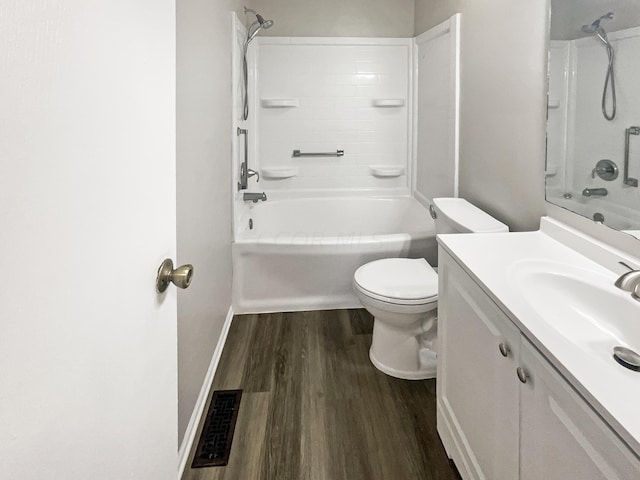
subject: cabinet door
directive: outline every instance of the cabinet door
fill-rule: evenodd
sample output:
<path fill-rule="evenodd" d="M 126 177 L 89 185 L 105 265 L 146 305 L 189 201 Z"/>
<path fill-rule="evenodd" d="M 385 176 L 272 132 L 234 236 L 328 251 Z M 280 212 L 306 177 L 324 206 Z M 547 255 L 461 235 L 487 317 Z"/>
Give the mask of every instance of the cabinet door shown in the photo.
<path fill-rule="evenodd" d="M 640 479 L 640 462 L 629 449 L 564 379 L 527 340 L 523 338 L 521 350 L 521 364 L 529 376 L 521 387 L 521 413 L 520 428 L 521 440 L 520 463 L 520 480 L 561 480 Z"/>
<path fill-rule="evenodd" d="M 514 375 L 517 365 L 520 335 L 518 330 L 466 273 L 441 248 L 440 255 L 438 377 L 438 429 L 449 454 L 465 479 L 514 480 L 518 474 L 518 395 L 519 383 Z"/>

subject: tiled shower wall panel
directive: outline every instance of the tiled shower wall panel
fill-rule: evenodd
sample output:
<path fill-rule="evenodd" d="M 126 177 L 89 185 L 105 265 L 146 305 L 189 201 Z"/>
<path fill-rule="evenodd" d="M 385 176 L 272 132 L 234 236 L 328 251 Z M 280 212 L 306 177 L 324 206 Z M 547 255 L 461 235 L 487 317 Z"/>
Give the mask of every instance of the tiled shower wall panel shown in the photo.
<path fill-rule="evenodd" d="M 575 108 L 573 118 L 569 120 L 569 138 L 574 140 L 568 146 L 568 158 L 572 159 L 574 164 L 571 189 L 576 195 L 580 195 L 585 187 L 606 187 L 609 192 L 608 197 L 583 199 L 595 205 L 604 202 L 635 210 L 640 203 L 640 189 L 623 185 L 622 180 L 622 171 L 624 160 L 624 149 L 625 129 L 631 126 L 640 126 L 640 97 L 636 94 L 640 75 L 640 58 L 637 53 L 640 48 L 640 27 L 617 32 L 610 32 L 609 37 L 615 49 L 615 76 L 617 96 L 617 113 L 614 121 L 607 121 L 601 111 L 601 101 L 608 59 L 604 46 L 595 38 L 588 37 L 574 41 L 573 64 L 574 75 L 572 88 L 575 101 Z M 619 166 L 620 174 L 615 181 L 605 181 L 597 177 L 592 179 L 592 171 L 599 159 L 611 159 Z M 632 136 L 630 144 L 630 177 L 640 178 L 640 136 Z M 607 105 L 611 106 L 609 93 Z"/>
<path fill-rule="evenodd" d="M 271 167 L 297 167 L 297 176 L 285 179 L 263 178 L 261 187 L 266 190 L 327 191 L 344 191 L 363 190 L 387 192 L 408 191 L 409 157 L 409 140 L 411 39 L 377 39 L 364 44 L 352 39 L 297 39 L 271 38 L 260 40 L 256 58 L 257 65 L 254 106 L 257 115 L 257 161 L 261 170 Z M 380 178 L 372 174 L 370 166 L 400 166 L 404 172 L 398 176 Z M 292 152 L 296 149 L 305 152 L 334 152 L 341 148 L 345 153 L 343 157 L 322 157 L 294 158 Z M 265 108 L 260 100 L 295 99 L 298 107 Z M 374 107 L 374 100 L 402 100 L 403 106 Z"/>

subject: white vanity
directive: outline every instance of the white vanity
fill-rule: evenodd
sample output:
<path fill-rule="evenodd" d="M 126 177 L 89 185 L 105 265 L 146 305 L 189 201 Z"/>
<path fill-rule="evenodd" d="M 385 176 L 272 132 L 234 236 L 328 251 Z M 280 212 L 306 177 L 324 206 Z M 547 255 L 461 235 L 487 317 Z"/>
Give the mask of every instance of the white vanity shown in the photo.
<path fill-rule="evenodd" d="M 640 373 L 623 367 L 613 359 L 613 347 L 623 345 L 640 352 L 640 303 L 613 284 L 626 269 L 618 261 L 640 268 L 640 260 L 614 250 L 546 216 L 538 232 L 439 236 L 439 326 L 437 397 L 438 433 L 464 479 L 511 480 L 521 479 L 542 480 L 640 479 Z"/>

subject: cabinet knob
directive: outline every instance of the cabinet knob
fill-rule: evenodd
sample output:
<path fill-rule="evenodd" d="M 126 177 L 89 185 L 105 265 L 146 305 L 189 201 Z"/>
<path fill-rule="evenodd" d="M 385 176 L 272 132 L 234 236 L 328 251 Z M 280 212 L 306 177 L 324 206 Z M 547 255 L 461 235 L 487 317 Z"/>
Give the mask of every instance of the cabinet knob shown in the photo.
<path fill-rule="evenodd" d="M 517 376 L 521 383 L 526 383 L 529 377 L 527 373 L 524 368 L 520 367 L 519 366 L 516 370 Z"/>
<path fill-rule="evenodd" d="M 499 344 L 499 350 L 500 354 L 504 357 L 506 357 L 509 355 L 510 351 L 510 350 L 506 343 L 503 342 Z"/>

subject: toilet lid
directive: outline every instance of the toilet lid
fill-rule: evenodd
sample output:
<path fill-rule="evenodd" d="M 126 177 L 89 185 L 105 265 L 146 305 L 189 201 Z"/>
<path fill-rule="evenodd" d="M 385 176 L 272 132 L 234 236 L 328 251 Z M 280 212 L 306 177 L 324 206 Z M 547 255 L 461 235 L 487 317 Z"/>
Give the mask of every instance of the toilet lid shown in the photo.
<path fill-rule="evenodd" d="M 354 274 L 354 281 L 359 288 L 372 294 L 374 298 L 384 297 L 395 303 L 406 301 L 413 303 L 418 300 L 422 300 L 426 303 L 430 298 L 437 297 L 438 289 L 438 276 L 425 259 L 390 258 L 374 261 L 361 266 Z"/>

